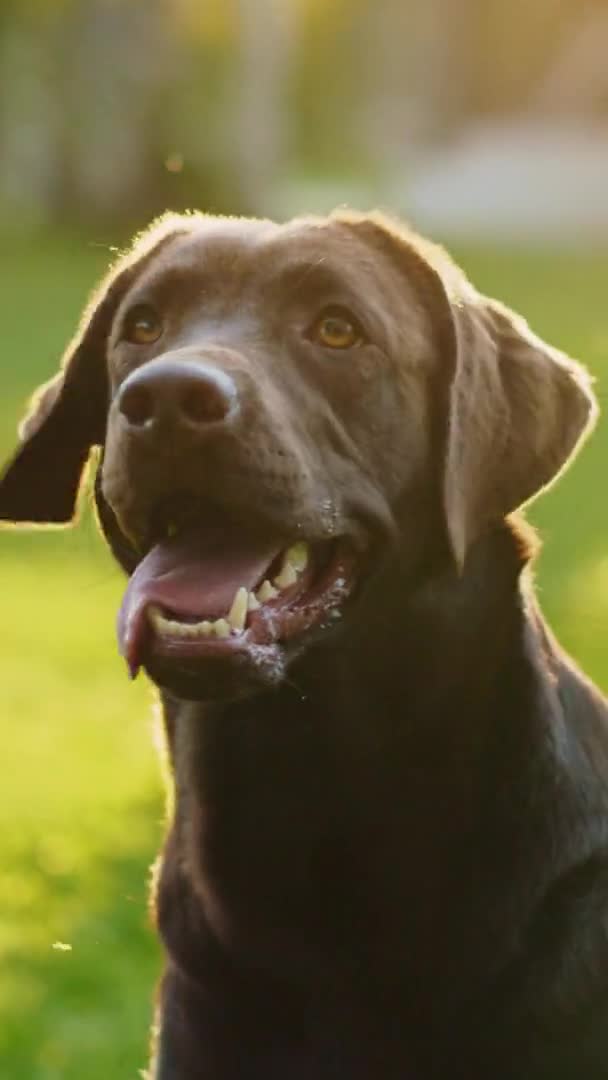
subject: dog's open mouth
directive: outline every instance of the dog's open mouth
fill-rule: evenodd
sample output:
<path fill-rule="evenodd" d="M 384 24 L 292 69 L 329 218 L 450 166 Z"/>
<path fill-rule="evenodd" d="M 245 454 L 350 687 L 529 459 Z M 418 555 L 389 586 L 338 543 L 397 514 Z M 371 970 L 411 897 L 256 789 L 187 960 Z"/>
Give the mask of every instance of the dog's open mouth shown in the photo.
<path fill-rule="evenodd" d="M 129 582 L 118 618 L 119 647 L 133 676 L 150 657 L 189 663 L 242 654 L 255 647 L 285 644 L 318 624 L 329 625 L 340 615 L 340 608 L 354 586 L 355 552 L 345 540 L 310 542 L 295 539 L 285 545 L 256 534 L 247 535 L 237 526 L 193 524 L 155 544 L 139 564 Z"/>

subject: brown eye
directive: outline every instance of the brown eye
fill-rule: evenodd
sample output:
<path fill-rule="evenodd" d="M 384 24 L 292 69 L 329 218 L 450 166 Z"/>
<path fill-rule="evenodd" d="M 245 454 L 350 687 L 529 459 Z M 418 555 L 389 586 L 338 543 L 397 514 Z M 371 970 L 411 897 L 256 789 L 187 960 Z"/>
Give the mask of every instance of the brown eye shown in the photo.
<path fill-rule="evenodd" d="M 123 339 L 135 344 L 141 345 L 153 343 L 160 337 L 163 329 L 160 317 L 156 311 L 149 304 L 138 304 L 128 311 L 124 321 L 122 335 Z"/>
<path fill-rule="evenodd" d="M 328 348 L 337 349 L 344 349 L 351 348 L 361 343 L 363 339 L 362 331 L 356 321 L 348 312 L 339 309 L 324 311 L 313 327 L 312 336 L 313 340 Z"/>

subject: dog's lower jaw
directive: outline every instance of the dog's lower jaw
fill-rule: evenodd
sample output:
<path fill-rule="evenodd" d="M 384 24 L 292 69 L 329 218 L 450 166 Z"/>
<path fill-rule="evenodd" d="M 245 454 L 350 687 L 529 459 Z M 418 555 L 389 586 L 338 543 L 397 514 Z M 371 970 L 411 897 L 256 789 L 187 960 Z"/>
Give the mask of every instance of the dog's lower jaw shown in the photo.
<path fill-rule="evenodd" d="M 286 652 L 279 644 L 250 646 L 246 654 L 238 658 L 217 658 L 210 662 L 193 664 L 179 663 L 162 656 L 154 655 L 145 660 L 144 669 L 153 682 L 165 692 L 173 695 L 185 703 L 226 703 L 245 699 L 280 685 L 286 674 Z"/>

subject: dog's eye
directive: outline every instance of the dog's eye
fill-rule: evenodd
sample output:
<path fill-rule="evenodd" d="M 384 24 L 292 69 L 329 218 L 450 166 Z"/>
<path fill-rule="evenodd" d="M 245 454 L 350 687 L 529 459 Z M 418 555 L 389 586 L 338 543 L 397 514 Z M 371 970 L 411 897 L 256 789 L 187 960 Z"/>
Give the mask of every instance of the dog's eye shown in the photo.
<path fill-rule="evenodd" d="M 127 312 L 122 329 L 122 338 L 132 343 L 141 345 L 153 343 L 160 337 L 163 327 L 159 314 L 150 305 L 141 303 L 136 305 Z"/>
<path fill-rule="evenodd" d="M 355 319 L 348 311 L 338 308 L 328 308 L 323 312 L 313 325 L 311 336 L 313 340 L 328 348 L 335 349 L 349 349 L 363 342 L 363 332 Z"/>

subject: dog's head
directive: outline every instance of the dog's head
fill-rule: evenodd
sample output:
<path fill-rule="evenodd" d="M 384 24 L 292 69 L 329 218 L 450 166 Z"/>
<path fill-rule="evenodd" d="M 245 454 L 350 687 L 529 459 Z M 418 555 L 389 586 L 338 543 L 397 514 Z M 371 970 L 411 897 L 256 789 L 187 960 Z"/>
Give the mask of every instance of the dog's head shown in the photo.
<path fill-rule="evenodd" d="M 94 298 L 58 375 L 37 394 L 21 429 L 21 444 L 0 481 L 0 519 L 20 522 L 67 523 L 73 518 L 83 469 L 93 445 L 104 447 L 95 487 L 100 521 L 114 552 L 130 577 L 119 619 L 119 640 L 132 670 L 143 664 L 155 681 L 186 697 L 230 697 L 282 678 L 290 659 L 313 639 L 343 632 L 362 588 L 373 589 L 374 566 L 384 545 L 397 543 L 402 558 L 415 560 L 428 551 L 447 551 L 461 569 L 470 546 L 482 533 L 550 483 L 564 466 L 594 418 L 594 400 L 583 369 L 533 336 L 524 321 L 502 306 L 479 295 L 443 252 L 381 216 L 337 213 L 326 219 L 299 219 L 285 225 L 255 220 L 168 216 L 146 233 L 117 264 Z"/>

